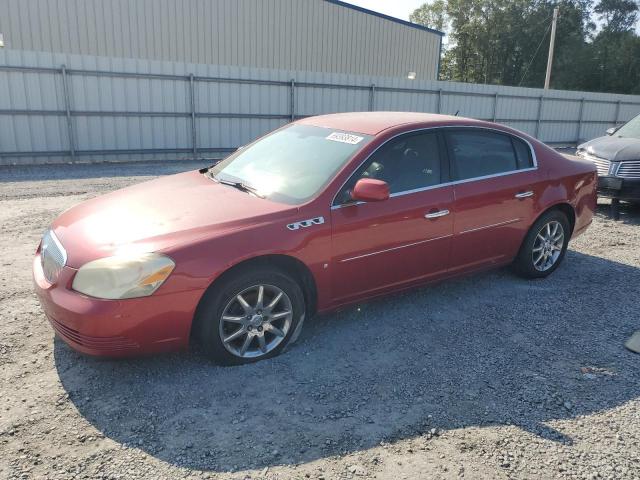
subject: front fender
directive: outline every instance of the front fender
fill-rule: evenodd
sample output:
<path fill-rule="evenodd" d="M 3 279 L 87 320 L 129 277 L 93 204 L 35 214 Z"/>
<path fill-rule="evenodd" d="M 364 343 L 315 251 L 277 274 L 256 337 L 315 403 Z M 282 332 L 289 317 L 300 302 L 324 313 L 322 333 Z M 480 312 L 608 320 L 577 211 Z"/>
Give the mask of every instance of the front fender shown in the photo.
<path fill-rule="evenodd" d="M 318 293 L 317 301 L 319 306 L 324 304 L 323 292 L 327 292 L 327 269 L 323 266 L 329 262 L 331 243 L 331 228 L 329 222 L 321 224 L 314 224 L 306 228 L 291 229 L 286 226 L 301 219 L 297 218 L 281 219 L 274 222 L 252 225 L 240 230 L 230 231 L 207 238 L 202 238 L 166 252 L 176 263 L 176 269 L 174 273 L 183 274 L 184 280 L 192 288 L 204 291 L 225 272 L 237 265 L 252 259 L 270 255 L 279 255 L 291 257 L 303 263 L 309 270 L 316 284 Z M 308 218 L 315 218 L 321 215 L 312 215 Z"/>

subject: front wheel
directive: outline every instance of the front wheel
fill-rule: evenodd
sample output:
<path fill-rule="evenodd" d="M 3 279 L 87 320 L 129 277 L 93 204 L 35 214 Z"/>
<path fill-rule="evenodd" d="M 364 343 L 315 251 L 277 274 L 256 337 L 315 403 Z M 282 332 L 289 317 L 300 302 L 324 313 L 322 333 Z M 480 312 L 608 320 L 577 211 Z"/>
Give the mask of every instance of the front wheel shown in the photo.
<path fill-rule="evenodd" d="M 305 307 L 304 296 L 297 282 L 284 272 L 260 268 L 239 272 L 225 279 L 224 283 L 214 288 L 205 294 L 195 320 L 199 328 L 199 342 L 209 357 L 221 365 L 236 365 L 253 362 L 279 354 L 298 334 L 304 318 Z"/>
<path fill-rule="evenodd" d="M 557 268 L 564 258 L 570 236 L 570 225 L 565 214 L 558 210 L 553 210 L 542 215 L 533 225 L 525 238 L 514 264 L 516 272 L 526 278 L 542 278 L 548 276 Z"/>

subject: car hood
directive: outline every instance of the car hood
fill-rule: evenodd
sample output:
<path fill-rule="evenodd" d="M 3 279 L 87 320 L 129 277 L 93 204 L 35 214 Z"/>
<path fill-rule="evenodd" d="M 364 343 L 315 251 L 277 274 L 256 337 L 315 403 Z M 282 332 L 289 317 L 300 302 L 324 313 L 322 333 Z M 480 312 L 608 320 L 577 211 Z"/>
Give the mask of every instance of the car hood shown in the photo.
<path fill-rule="evenodd" d="M 67 266 L 78 268 L 89 261 L 111 255 L 164 250 L 209 236 L 283 218 L 295 211 L 294 207 L 259 198 L 231 187 L 218 183 L 195 171 L 163 177 L 106 194 L 79 204 L 62 213 L 53 223 L 52 229 L 68 253 Z"/>
<path fill-rule="evenodd" d="M 625 137 L 619 137 L 614 135 L 610 136 L 599 137 L 583 144 L 578 147 L 579 150 L 584 150 L 589 154 L 612 161 L 617 161 L 640 160 L 640 139 Z"/>

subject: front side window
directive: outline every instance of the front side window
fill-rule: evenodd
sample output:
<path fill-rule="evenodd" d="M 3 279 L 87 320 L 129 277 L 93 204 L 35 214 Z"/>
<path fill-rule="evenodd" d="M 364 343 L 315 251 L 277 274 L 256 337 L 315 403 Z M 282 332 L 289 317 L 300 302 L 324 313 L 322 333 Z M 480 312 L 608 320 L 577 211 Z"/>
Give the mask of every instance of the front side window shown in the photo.
<path fill-rule="evenodd" d="M 521 140 L 506 134 L 489 131 L 468 129 L 448 132 L 447 139 L 454 180 L 464 180 L 504 173 L 532 167 L 533 161 L 530 148 Z"/>
<path fill-rule="evenodd" d="M 640 114 L 618 129 L 615 133 L 616 136 L 640 139 Z"/>
<path fill-rule="evenodd" d="M 291 204 L 300 204 L 314 197 L 333 177 L 340 168 L 358 151 L 373 138 L 363 134 L 338 131 L 314 126 L 294 124 L 271 134 L 236 152 L 209 170 L 208 175 L 219 182 L 238 183 L 260 196 L 279 202 Z"/>
<path fill-rule="evenodd" d="M 442 183 L 442 163 L 439 145 L 438 133 L 433 132 L 428 133 L 408 134 L 389 141 L 376 150 L 366 162 L 358 169 L 341 190 L 334 203 L 338 205 L 351 202 L 350 192 L 360 178 L 373 178 L 387 182 L 391 194 L 404 192 L 436 185 Z"/>

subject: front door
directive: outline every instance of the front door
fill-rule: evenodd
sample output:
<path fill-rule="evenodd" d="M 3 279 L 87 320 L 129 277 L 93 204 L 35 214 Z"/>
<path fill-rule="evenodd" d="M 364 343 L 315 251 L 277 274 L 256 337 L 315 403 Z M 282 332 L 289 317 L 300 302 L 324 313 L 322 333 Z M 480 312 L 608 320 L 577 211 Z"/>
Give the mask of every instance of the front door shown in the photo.
<path fill-rule="evenodd" d="M 453 229 L 453 188 L 444 184 L 448 178 L 448 169 L 441 152 L 442 140 L 439 134 L 430 130 L 404 135 L 390 140 L 377 150 L 354 174 L 338 194 L 332 208 L 332 292 L 335 303 L 342 303 L 415 281 L 445 273 L 449 266 L 449 254 Z M 391 198 L 379 202 L 355 203 L 350 199 L 349 192 L 359 178 L 376 178 L 389 183 Z"/>

